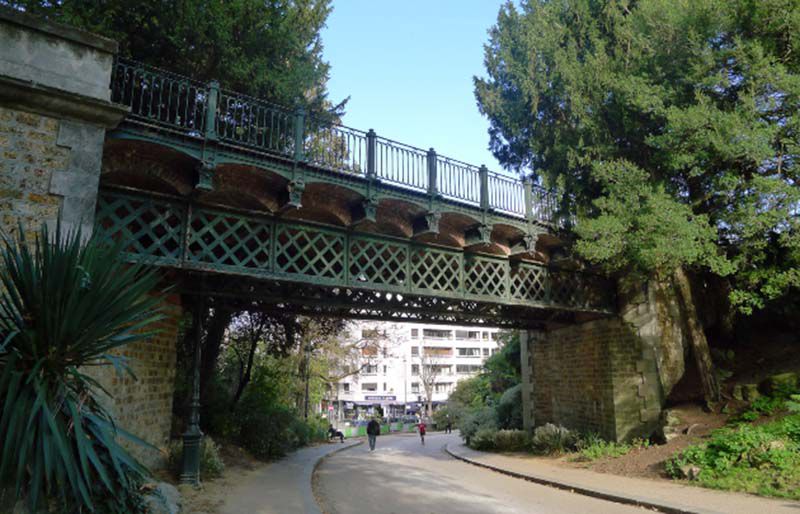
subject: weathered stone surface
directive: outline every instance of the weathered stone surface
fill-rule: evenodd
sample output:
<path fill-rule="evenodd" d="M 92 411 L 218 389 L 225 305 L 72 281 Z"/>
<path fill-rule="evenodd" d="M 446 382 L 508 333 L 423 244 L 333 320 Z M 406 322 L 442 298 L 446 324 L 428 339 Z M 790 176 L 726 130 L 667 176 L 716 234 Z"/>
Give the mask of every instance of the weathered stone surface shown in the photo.
<path fill-rule="evenodd" d="M 800 381 L 797 373 L 793 372 L 787 372 L 769 376 L 762 384 L 762 388 L 765 393 L 770 395 L 781 392 L 788 392 L 797 391 L 799 387 Z"/>
<path fill-rule="evenodd" d="M 182 510 L 182 500 L 181 495 L 176 487 L 165 482 L 158 483 L 145 486 L 149 491 L 144 498 L 147 514 L 179 514 Z"/>

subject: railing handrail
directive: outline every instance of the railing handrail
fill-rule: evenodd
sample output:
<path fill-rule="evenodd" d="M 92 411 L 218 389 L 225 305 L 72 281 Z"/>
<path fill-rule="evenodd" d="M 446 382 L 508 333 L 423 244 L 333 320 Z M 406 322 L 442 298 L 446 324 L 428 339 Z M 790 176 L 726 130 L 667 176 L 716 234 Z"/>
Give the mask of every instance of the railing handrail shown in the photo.
<path fill-rule="evenodd" d="M 208 119 L 198 120 L 193 130 L 212 130 L 206 137 L 251 146 L 306 162 L 308 158 L 300 150 L 315 133 L 310 127 L 317 123 L 320 130 L 333 130 L 366 140 L 372 136 L 375 145 L 357 143 L 359 165 L 370 162 L 370 156 L 378 152 L 377 147 L 381 146 L 390 152 L 394 149 L 414 156 L 412 161 L 396 153 L 394 158 L 383 154 L 385 162 L 394 162 L 394 168 L 374 171 L 380 179 L 417 191 L 426 190 L 431 194 L 439 194 L 444 198 L 517 217 L 535 216 L 538 220 L 556 224 L 555 215 L 558 208 L 558 193 L 539 184 L 527 183 L 512 175 L 495 171 L 412 145 L 349 126 L 334 120 L 324 120 L 320 115 L 307 115 L 300 110 L 246 94 L 222 88 L 167 70 L 131 59 L 117 57 L 112 75 L 112 87 L 119 87 L 116 70 L 120 67 L 137 69 L 145 73 L 189 84 L 199 90 L 195 100 L 207 114 Z M 234 113 L 233 119 L 222 119 L 224 108 L 219 102 L 223 96 L 230 99 L 239 99 L 249 107 L 270 109 L 286 119 L 266 118 L 262 111 Z M 344 154 L 332 154 L 330 168 L 346 173 L 353 173 L 345 164 L 352 160 L 349 155 L 353 150 L 350 138 L 345 137 L 339 141 Z M 476 198 L 475 184 L 465 184 L 462 190 L 454 191 L 454 175 L 465 172 L 480 176 Z M 174 125 L 186 129 L 179 118 L 155 120 L 162 125 Z M 521 202 L 524 207 L 520 209 L 518 195 L 526 186 L 533 195 L 524 192 Z M 131 116 L 147 119 L 149 115 L 134 111 Z M 443 166 L 437 173 L 437 162 L 450 167 Z M 219 135 L 216 131 L 217 125 L 223 129 Z M 141 87 L 153 87 L 154 82 Z M 164 115 L 169 118 L 169 108 Z M 423 168 L 422 162 L 429 163 Z"/>

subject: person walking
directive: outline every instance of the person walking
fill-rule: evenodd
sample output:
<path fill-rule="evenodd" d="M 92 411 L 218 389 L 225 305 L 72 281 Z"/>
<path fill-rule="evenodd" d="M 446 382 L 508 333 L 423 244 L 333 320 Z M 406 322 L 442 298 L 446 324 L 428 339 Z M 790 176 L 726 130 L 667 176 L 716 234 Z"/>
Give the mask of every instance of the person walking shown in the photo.
<path fill-rule="evenodd" d="M 449 434 L 452 432 L 452 422 L 448 413 L 446 416 L 446 423 L 445 430 L 446 428 L 446 433 Z"/>
<path fill-rule="evenodd" d="M 420 435 L 421 439 L 421 444 L 424 445 L 425 443 L 426 425 L 424 421 L 420 421 L 418 425 L 418 431 Z"/>
<path fill-rule="evenodd" d="M 375 417 L 367 424 L 367 432 L 370 450 L 370 451 L 374 451 L 376 443 L 377 436 L 380 435 L 381 428 L 379 423 Z"/>

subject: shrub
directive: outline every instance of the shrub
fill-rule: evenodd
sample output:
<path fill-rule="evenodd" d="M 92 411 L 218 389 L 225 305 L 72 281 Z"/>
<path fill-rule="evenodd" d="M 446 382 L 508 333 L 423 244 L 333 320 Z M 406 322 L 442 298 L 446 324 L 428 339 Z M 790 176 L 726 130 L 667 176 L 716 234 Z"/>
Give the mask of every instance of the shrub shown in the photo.
<path fill-rule="evenodd" d="M 206 435 L 202 439 L 200 451 L 200 469 L 201 475 L 205 478 L 215 478 L 221 476 L 224 471 L 225 466 L 220 454 L 220 447 L 213 440 L 210 436 Z M 177 478 L 182 471 L 183 453 L 183 441 L 179 439 L 171 440 L 169 447 L 168 462 L 169 468 Z"/>
<path fill-rule="evenodd" d="M 494 442 L 495 450 L 503 452 L 515 452 L 527 450 L 530 446 L 530 439 L 527 433 L 522 430 L 499 430 L 495 433 Z"/>
<path fill-rule="evenodd" d="M 100 385 L 85 373 L 90 366 L 113 366 L 120 373 L 130 373 L 124 358 L 112 355 L 113 350 L 154 335 L 144 329 L 161 318 L 157 306 L 159 299 L 151 295 L 159 281 L 155 274 L 122 262 L 117 248 L 111 248 L 94 237 L 84 243 L 80 232 L 64 233 L 59 225 L 53 234 L 44 225 L 33 241 L 26 240 L 21 226 L 17 242 L 4 237 L 0 259 L 0 437 L 5 449 L 0 456 L 0 485 L 11 485 L 19 497 L 26 497 L 29 512 L 39 512 L 48 497 L 53 498 L 59 509 L 68 512 L 102 511 L 134 513 L 143 509 L 138 486 L 149 473 L 118 444 L 119 435 L 144 443 L 115 427 L 112 417 L 101 405 L 96 396 Z"/>
<path fill-rule="evenodd" d="M 531 444 L 534 451 L 543 454 L 552 454 L 561 453 L 573 449 L 577 441 L 575 434 L 564 427 L 548 423 L 535 429 Z"/>
<path fill-rule="evenodd" d="M 521 429 L 523 421 L 521 388 L 521 384 L 518 384 L 505 391 L 500 398 L 496 408 L 498 426 L 504 429 Z"/>
<path fill-rule="evenodd" d="M 494 409 L 490 407 L 484 407 L 466 413 L 459 422 L 458 426 L 461 436 L 469 446 L 472 437 L 476 435 L 479 430 L 484 429 L 490 429 L 497 430 L 496 414 Z"/>
<path fill-rule="evenodd" d="M 296 419 L 292 410 L 283 406 L 270 404 L 266 405 L 261 405 L 256 408 L 247 408 L 248 402 L 243 401 L 241 408 L 236 410 L 240 418 L 238 440 L 240 444 L 254 456 L 261 459 L 276 459 L 282 457 L 296 445 L 297 437 L 293 434 L 292 425 Z"/>
<path fill-rule="evenodd" d="M 674 478 L 684 477 L 683 468 L 687 466 L 697 467 L 700 471 L 696 478 L 699 484 L 707 487 L 748 492 L 765 495 L 800 499 L 800 443 L 797 438 L 800 433 L 800 415 L 793 415 L 771 423 L 758 426 L 746 425 L 714 431 L 708 443 L 692 446 L 672 457 L 667 463 L 667 471 Z"/>
<path fill-rule="evenodd" d="M 498 430 L 491 428 L 481 428 L 471 438 L 470 442 L 468 443 L 471 448 L 482 451 L 491 451 L 495 450 L 495 435 Z"/>

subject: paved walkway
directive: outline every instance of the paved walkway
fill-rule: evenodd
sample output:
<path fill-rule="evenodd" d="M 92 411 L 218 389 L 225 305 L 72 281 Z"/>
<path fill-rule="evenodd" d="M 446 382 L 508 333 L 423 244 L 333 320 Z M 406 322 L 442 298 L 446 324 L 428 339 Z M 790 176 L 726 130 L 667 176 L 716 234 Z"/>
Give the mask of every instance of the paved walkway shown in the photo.
<path fill-rule="evenodd" d="M 240 483 L 233 486 L 225 494 L 226 500 L 219 510 L 220 514 L 286 514 L 290 513 L 321 514 L 313 495 L 311 485 L 313 471 L 320 459 L 335 452 L 361 444 L 364 441 L 348 441 L 343 444 L 327 444 L 298 450 L 281 460 L 273 463 L 249 475 Z"/>
<path fill-rule="evenodd" d="M 752 495 L 718 491 L 663 481 L 631 478 L 554 465 L 535 458 L 479 452 L 471 449 L 458 442 L 449 442 L 446 451 L 453 456 L 478 465 L 509 473 L 541 483 L 548 484 L 601 498 L 616 500 L 623 498 L 640 505 L 671 513 L 723 514 L 800 514 L 800 502 L 762 498 Z"/>

